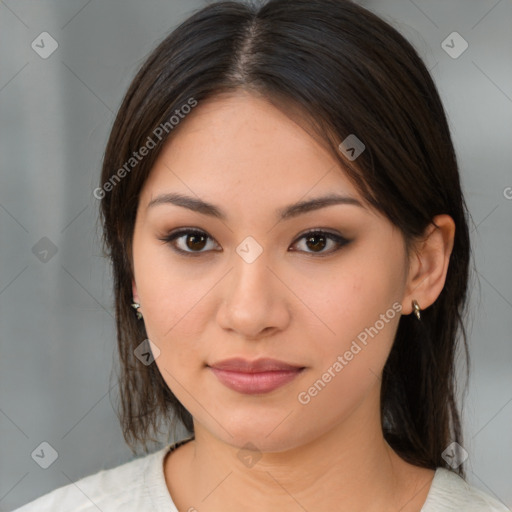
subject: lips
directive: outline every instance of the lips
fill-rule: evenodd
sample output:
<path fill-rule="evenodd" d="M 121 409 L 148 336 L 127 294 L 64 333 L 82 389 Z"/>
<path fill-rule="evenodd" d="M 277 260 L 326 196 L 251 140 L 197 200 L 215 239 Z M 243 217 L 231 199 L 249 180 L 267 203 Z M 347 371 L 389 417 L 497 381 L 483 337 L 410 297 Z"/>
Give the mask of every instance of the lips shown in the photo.
<path fill-rule="evenodd" d="M 227 387 L 235 391 L 246 394 L 260 394 L 270 392 L 286 384 L 296 378 L 305 368 L 274 359 L 264 358 L 253 361 L 249 361 L 241 358 L 235 358 L 217 362 L 209 365 L 210 369 L 220 382 Z"/>
<path fill-rule="evenodd" d="M 252 362 L 241 358 L 234 358 L 214 363 L 210 366 L 217 369 L 238 372 L 249 373 L 253 373 L 275 371 L 290 371 L 300 369 L 301 367 L 283 362 L 275 359 L 265 358 L 259 359 Z"/>

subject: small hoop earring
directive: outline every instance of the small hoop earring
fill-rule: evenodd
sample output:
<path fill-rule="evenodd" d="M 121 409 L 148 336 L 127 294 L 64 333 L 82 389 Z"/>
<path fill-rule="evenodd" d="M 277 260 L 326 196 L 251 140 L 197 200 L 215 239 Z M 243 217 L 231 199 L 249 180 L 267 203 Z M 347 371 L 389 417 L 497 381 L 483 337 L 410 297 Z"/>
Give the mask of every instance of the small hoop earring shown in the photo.
<path fill-rule="evenodd" d="M 420 310 L 421 312 L 421 310 L 417 301 L 415 299 L 413 300 L 412 301 L 412 305 L 414 309 L 414 313 L 418 320 L 421 320 Z"/>
<path fill-rule="evenodd" d="M 136 310 L 137 319 L 142 319 L 142 314 L 139 310 L 140 306 L 141 307 L 139 303 L 135 302 L 130 305 Z"/>

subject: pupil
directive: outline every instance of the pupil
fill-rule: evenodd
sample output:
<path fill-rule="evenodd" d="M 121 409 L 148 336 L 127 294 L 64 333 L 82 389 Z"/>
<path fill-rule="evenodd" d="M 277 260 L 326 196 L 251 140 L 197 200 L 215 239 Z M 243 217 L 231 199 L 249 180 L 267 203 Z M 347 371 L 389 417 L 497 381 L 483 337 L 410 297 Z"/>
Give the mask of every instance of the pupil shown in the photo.
<path fill-rule="evenodd" d="M 312 247 L 308 245 L 309 248 L 312 249 L 323 249 L 325 246 L 325 237 L 321 235 L 313 235 L 309 237 L 307 242 L 308 244 L 313 240 L 317 239 L 321 239 L 323 242 L 320 243 L 320 248 L 318 243 L 312 243 L 313 247 Z"/>
<path fill-rule="evenodd" d="M 189 242 L 191 239 L 192 241 L 192 243 L 191 244 L 187 244 L 190 249 L 201 249 L 204 247 L 204 235 L 192 234 L 188 237 Z M 203 239 L 203 245 L 202 247 L 198 247 L 194 245 L 198 243 L 201 245 L 201 242 L 197 242 L 197 239 Z"/>

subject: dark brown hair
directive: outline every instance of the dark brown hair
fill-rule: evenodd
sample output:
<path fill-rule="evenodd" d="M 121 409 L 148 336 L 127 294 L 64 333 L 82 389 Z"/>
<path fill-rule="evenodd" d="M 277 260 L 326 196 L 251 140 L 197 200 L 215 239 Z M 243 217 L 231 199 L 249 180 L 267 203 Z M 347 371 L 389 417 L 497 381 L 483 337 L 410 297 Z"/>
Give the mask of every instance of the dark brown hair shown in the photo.
<path fill-rule="evenodd" d="M 371 12 L 347 0 L 271 0 L 260 5 L 236 2 L 220 2 L 207 6 L 191 16 L 162 41 L 143 64 L 129 88 L 116 117 L 106 149 L 99 190 L 104 247 L 113 265 L 116 320 L 121 369 L 119 376 L 123 435 L 133 451 L 139 441 L 147 451 L 146 441 L 157 431 L 159 419 L 169 426 L 174 418 L 193 433 L 192 416 L 170 391 L 155 364 L 145 365 L 134 355 L 134 350 L 146 337 L 144 322 L 137 320 L 132 307 L 132 269 L 131 246 L 139 194 L 165 141 L 174 134 L 169 119 L 184 106 L 241 88 L 266 99 L 288 114 L 302 119 L 333 153 L 363 197 L 402 231 L 408 251 L 438 213 L 451 215 L 457 227 L 444 288 L 435 303 L 422 312 L 420 322 L 412 315 L 401 316 L 397 334 L 382 375 L 381 418 L 385 439 L 402 458 L 424 468 L 448 467 L 441 454 L 452 441 L 463 444 L 456 392 L 456 352 L 462 339 L 467 363 L 469 358 L 464 324 L 471 252 L 466 207 L 460 184 L 457 162 L 445 113 L 435 84 L 414 48 L 400 33 Z M 367 148 L 353 163 L 337 147 L 349 134 L 355 134 Z M 157 144 L 145 156 L 127 166 L 130 159 L 150 139 Z M 462 464 L 456 471 L 464 477 Z"/>

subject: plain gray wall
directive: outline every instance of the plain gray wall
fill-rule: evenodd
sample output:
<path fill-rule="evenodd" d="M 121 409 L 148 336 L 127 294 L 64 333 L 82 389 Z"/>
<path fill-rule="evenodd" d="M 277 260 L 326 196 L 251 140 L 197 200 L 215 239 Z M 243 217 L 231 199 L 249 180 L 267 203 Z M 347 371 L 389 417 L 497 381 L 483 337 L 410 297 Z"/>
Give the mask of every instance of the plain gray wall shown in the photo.
<path fill-rule="evenodd" d="M 118 387 L 110 372 L 116 353 L 110 274 L 107 262 L 102 258 L 96 224 L 98 203 L 92 193 L 98 182 L 102 154 L 116 110 L 134 74 L 152 48 L 179 22 L 204 3 L 198 0 L 153 0 L 63 1 L 8 0 L 0 2 L 0 263 L 0 511 L 10 510 L 104 467 L 112 467 L 132 459 L 112 407 Z M 508 0 L 376 0 L 359 2 L 396 27 L 414 44 L 431 70 L 445 105 L 459 158 L 463 187 L 474 224 L 471 231 L 480 288 L 472 283 L 470 338 L 472 372 L 464 415 L 466 442 L 464 447 L 469 454 L 468 480 L 512 507 L 512 435 L 512 270 L 512 58 L 512 2 Z M 40 468 L 30 455 L 45 440 L 58 452 L 58 459 L 47 469 Z M 45 31 L 59 43 L 54 53 L 44 60 L 30 45 Z M 469 45 L 464 54 L 449 56 L 441 44 L 455 30 Z M 455 40 L 451 52 L 461 51 L 462 40 Z M 51 48 L 48 38 L 40 52 Z"/>

